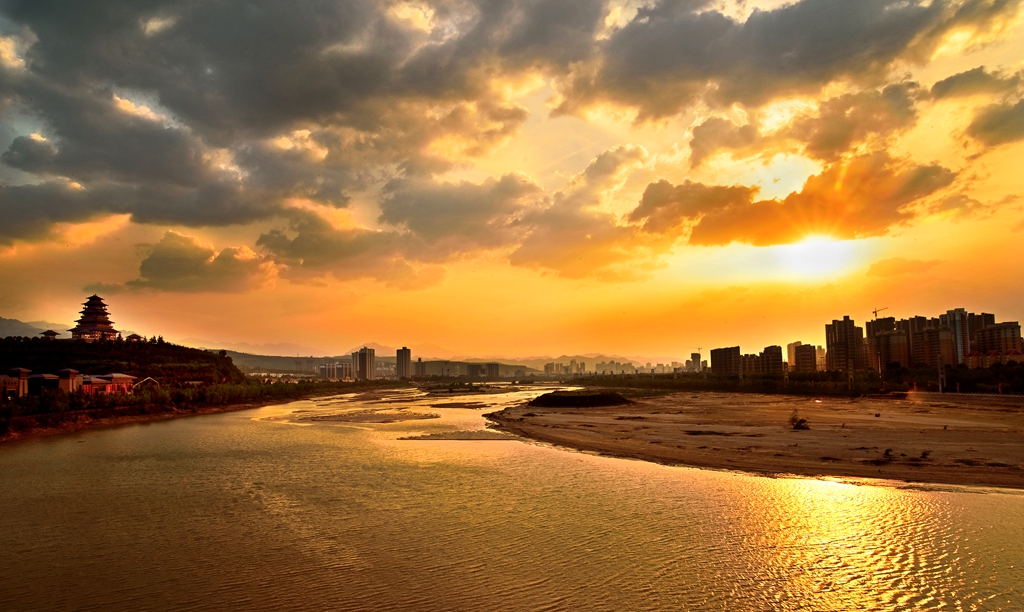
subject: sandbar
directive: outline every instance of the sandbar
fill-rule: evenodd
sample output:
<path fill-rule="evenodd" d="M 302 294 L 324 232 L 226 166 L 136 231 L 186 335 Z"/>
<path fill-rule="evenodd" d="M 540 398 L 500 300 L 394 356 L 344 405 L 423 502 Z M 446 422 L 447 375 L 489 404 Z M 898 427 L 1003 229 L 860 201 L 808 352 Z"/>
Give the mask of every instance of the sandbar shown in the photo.
<path fill-rule="evenodd" d="M 435 419 L 440 417 L 440 415 L 429 413 L 419 413 L 402 411 L 398 412 L 392 412 L 380 410 L 359 410 L 332 414 L 303 417 L 295 420 L 302 421 L 323 422 L 370 423 L 393 423 L 414 420 Z"/>
<path fill-rule="evenodd" d="M 525 404 L 485 415 L 501 430 L 538 441 L 613 456 L 647 460 L 665 464 L 746 471 L 762 474 L 894 479 L 914 482 L 1024 488 L 1024 398 L 995 398 L 910 395 L 907 399 L 811 397 L 748 394 L 690 392 L 635 399 L 628 405 L 587 408 L 542 408 Z M 810 430 L 795 430 L 789 422 L 794 410 L 809 423 Z"/>
<path fill-rule="evenodd" d="M 402 437 L 398 438 L 400 440 L 433 440 L 456 441 L 497 440 L 513 440 L 518 439 L 509 433 L 486 429 L 484 430 L 461 430 L 446 432 L 436 432 L 428 434 Z"/>

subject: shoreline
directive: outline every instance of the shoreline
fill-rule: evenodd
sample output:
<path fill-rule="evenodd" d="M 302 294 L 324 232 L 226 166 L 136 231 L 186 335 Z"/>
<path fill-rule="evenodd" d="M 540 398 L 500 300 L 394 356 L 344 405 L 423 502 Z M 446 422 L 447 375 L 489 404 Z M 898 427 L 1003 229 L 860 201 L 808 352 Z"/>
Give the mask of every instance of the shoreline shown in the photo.
<path fill-rule="evenodd" d="M 79 413 L 63 413 L 76 418 L 51 426 L 34 426 L 18 431 L 10 431 L 0 437 L 0 446 L 51 436 L 130 425 L 149 423 L 189 417 L 210 415 L 259 408 L 270 405 L 283 404 L 338 394 L 337 390 L 327 393 L 316 393 L 293 398 L 279 398 L 256 402 L 203 407 L 192 409 L 182 409 L 167 407 L 158 412 L 152 412 L 144 414 L 115 414 L 95 418 L 86 411 Z"/>
<path fill-rule="evenodd" d="M 594 408 L 542 408 L 525 404 L 485 415 L 494 429 L 558 447 L 668 465 L 743 472 L 764 476 L 789 476 L 837 478 L 866 478 L 926 484 L 980 486 L 1024 490 L 1024 399 L 1012 407 L 1003 402 L 946 402 L 927 397 L 902 400 L 811 398 L 796 396 L 688 392 L 635 400 L 631 405 Z M 794 409 L 810 421 L 810 430 L 796 432 L 787 422 Z"/>

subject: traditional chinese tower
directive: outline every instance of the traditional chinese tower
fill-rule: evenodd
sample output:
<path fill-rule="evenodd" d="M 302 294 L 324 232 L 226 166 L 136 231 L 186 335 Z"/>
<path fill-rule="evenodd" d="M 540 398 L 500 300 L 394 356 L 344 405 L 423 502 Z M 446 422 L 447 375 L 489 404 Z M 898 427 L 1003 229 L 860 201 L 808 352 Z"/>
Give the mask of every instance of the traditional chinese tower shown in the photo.
<path fill-rule="evenodd" d="M 105 303 L 98 295 L 91 295 L 85 303 L 79 319 L 75 328 L 71 330 L 73 339 L 78 339 L 87 341 L 108 340 L 114 340 L 118 338 L 119 332 L 113 328 Z"/>

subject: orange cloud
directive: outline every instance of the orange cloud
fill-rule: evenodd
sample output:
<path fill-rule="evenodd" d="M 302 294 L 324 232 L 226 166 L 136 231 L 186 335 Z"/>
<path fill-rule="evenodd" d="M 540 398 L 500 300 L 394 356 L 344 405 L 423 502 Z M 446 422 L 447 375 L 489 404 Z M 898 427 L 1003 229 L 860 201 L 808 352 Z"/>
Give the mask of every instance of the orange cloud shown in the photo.
<path fill-rule="evenodd" d="M 739 187 L 726 188 L 687 183 L 674 188 L 662 182 L 649 185 L 640 204 L 630 215 L 631 220 L 644 222 L 645 231 L 654 232 L 676 231 L 686 225 L 693 225 L 688 244 L 710 246 L 740 242 L 761 246 L 796 242 L 810 235 L 827 235 L 841 240 L 883 235 L 893 228 L 914 219 L 915 213 L 909 206 L 947 186 L 955 179 L 956 173 L 940 166 L 903 164 L 883 153 L 857 157 L 847 162 L 834 165 L 807 180 L 802 190 L 779 200 L 752 201 L 756 190 Z"/>

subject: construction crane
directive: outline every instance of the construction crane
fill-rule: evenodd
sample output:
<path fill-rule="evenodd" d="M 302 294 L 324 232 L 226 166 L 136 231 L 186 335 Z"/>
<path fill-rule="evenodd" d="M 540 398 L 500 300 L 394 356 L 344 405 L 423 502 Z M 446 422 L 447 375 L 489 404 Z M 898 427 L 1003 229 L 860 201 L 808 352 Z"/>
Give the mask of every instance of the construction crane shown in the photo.
<path fill-rule="evenodd" d="M 876 308 L 872 311 L 874 315 L 874 318 L 877 319 L 878 317 L 878 313 L 888 309 L 888 307 L 885 307 L 881 308 Z"/>

